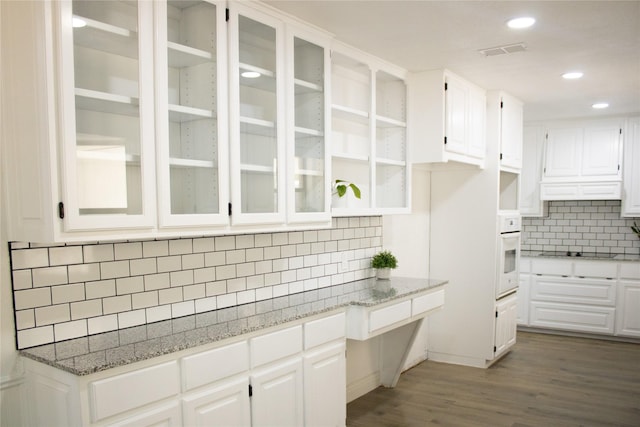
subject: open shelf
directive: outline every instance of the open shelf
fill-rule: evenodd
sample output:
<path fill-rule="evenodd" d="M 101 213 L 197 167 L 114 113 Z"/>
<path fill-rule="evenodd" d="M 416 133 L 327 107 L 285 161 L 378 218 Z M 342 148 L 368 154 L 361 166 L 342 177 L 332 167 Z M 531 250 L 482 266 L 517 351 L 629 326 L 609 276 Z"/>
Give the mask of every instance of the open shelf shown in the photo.
<path fill-rule="evenodd" d="M 322 93 L 324 88 L 320 85 L 310 82 L 299 79 L 294 79 L 295 89 L 295 95 L 310 93 Z"/>
<path fill-rule="evenodd" d="M 213 61 L 212 53 L 192 47 L 169 41 L 167 42 L 169 67 L 176 68 L 182 68 L 189 67 Z"/>
<path fill-rule="evenodd" d="M 135 59 L 138 59 L 138 47 L 137 32 L 102 22 L 80 16 L 74 15 L 74 19 L 78 19 L 84 21 L 86 26 L 74 28 L 74 44 L 92 49 L 106 52 Z"/>
<path fill-rule="evenodd" d="M 132 97 L 80 88 L 75 88 L 76 107 L 77 109 L 132 116 L 138 116 L 139 112 L 138 99 Z"/>
<path fill-rule="evenodd" d="M 191 107 L 183 106 L 181 105 L 169 104 L 168 108 L 169 110 L 169 117 L 170 121 L 175 122 L 187 122 L 197 120 L 214 118 L 214 115 L 212 111 Z"/>
<path fill-rule="evenodd" d="M 386 165 L 404 167 L 406 166 L 406 161 L 396 160 L 395 159 L 383 158 L 378 157 L 377 159 L 376 157 L 376 163 L 382 165 Z"/>
<path fill-rule="evenodd" d="M 176 158 L 173 157 L 169 159 L 169 164 L 171 167 L 188 168 L 206 168 L 211 169 L 217 167 L 213 161 Z"/>
<path fill-rule="evenodd" d="M 310 137 L 308 136 L 317 137 L 321 137 L 325 134 L 321 131 L 317 130 L 308 128 L 300 127 L 295 127 L 295 130 L 296 136 Z"/>
<path fill-rule="evenodd" d="M 353 161 L 367 163 L 369 162 L 369 156 L 351 154 L 349 153 L 338 153 L 334 152 L 332 155 L 333 158 L 337 158 L 340 159 Z"/>
<path fill-rule="evenodd" d="M 352 121 L 356 121 L 364 124 L 368 124 L 369 120 L 369 113 L 363 110 L 360 110 L 341 105 L 333 104 L 332 107 L 333 117 L 339 118 Z"/>
<path fill-rule="evenodd" d="M 241 172 L 250 172 L 257 173 L 272 174 L 275 172 L 273 167 L 267 166 L 258 165 L 250 164 L 241 164 L 240 167 Z"/>
<path fill-rule="evenodd" d="M 406 122 L 398 120 L 388 117 L 377 115 L 376 116 L 376 126 L 379 128 L 402 127 L 406 127 Z"/>
<path fill-rule="evenodd" d="M 124 138 L 97 134 L 77 133 L 76 136 L 76 142 L 78 146 L 93 146 L 100 145 L 98 146 L 113 145 L 124 145 Z"/>

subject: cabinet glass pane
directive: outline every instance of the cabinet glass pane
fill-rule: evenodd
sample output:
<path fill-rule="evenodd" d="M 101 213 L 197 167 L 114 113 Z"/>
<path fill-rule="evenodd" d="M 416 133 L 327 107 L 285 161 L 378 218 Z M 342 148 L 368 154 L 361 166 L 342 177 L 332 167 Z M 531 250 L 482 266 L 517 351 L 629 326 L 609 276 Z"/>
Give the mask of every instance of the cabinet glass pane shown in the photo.
<path fill-rule="evenodd" d="M 295 173 L 294 181 L 295 189 L 295 212 L 324 212 L 325 187 L 324 176 L 325 139 L 324 134 L 324 48 L 295 37 L 294 42 L 295 127 L 295 161 L 294 165 Z"/>
<path fill-rule="evenodd" d="M 136 2 L 126 1 L 73 1 L 73 23 L 76 127 L 77 195 L 80 215 L 109 214 L 120 213 L 130 215 L 142 214 L 142 185 L 140 159 L 141 151 L 139 93 L 138 11 Z"/>
<path fill-rule="evenodd" d="M 240 141 L 241 197 L 242 213 L 273 213 L 278 211 L 277 194 L 278 189 L 277 182 L 277 134 L 276 130 L 277 108 L 276 83 L 276 32 L 274 28 L 239 15 L 239 67 L 237 71 L 240 75 Z"/>
<path fill-rule="evenodd" d="M 169 150 L 171 214 L 205 214 L 218 213 L 218 126 L 216 118 L 216 90 L 217 78 L 216 55 L 216 5 L 201 1 L 169 1 L 167 10 L 168 90 Z"/>

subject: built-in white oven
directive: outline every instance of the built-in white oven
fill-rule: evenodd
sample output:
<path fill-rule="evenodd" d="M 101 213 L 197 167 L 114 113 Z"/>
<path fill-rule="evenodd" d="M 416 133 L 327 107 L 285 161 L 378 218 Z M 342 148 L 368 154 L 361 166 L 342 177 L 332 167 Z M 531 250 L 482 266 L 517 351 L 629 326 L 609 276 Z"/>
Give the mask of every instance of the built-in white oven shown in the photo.
<path fill-rule="evenodd" d="M 519 266 L 520 252 L 521 230 L 521 218 L 518 212 L 512 213 L 500 213 L 498 216 L 498 227 L 499 231 L 498 244 L 498 270 L 496 292 L 496 299 L 500 298 L 516 290 L 519 283 Z"/>

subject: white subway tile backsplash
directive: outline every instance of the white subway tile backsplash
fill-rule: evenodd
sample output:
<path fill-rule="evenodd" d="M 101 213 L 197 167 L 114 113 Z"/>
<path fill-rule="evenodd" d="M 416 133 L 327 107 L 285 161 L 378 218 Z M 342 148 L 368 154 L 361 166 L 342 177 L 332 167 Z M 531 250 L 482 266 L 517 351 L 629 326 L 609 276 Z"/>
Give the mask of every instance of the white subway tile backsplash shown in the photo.
<path fill-rule="evenodd" d="M 83 260 L 82 246 L 69 246 L 65 247 L 59 247 L 49 248 L 49 265 L 53 266 L 62 265 L 77 264 L 81 264 Z"/>
<path fill-rule="evenodd" d="M 54 286 L 51 288 L 52 296 L 52 304 L 58 304 L 71 302 L 85 300 L 85 287 L 83 283 L 75 283 L 77 284 L 65 285 Z"/>
<path fill-rule="evenodd" d="M 32 280 L 32 270 L 28 269 L 29 270 L 17 270 L 13 271 L 12 276 L 13 289 L 18 290 L 29 289 L 33 287 Z"/>
<path fill-rule="evenodd" d="M 16 311 L 16 326 L 20 348 L 90 334 L 95 334 L 237 305 L 324 287 L 373 275 L 368 259 L 381 248 L 382 222 L 376 217 L 359 218 L 335 218 L 331 229 L 162 240 L 103 243 L 42 245 L 11 243 L 13 289 Z M 608 242 L 614 240 L 624 225 L 601 224 L 599 219 L 592 225 L 582 225 L 589 220 L 577 219 L 565 226 L 606 227 L 601 230 L 543 231 L 555 234 L 546 238 L 550 241 L 564 240 L 560 233 L 578 233 L 609 234 Z M 349 260 L 349 271 L 346 275 L 340 268 L 343 259 Z M 586 211 L 573 213 L 584 215 Z M 599 212 L 603 216 L 611 213 Z"/>
<path fill-rule="evenodd" d="M 36 308 L 35 311 L 35 320 L 37 326 L 42 326 L 69 321 L 71 319 L 70 312 L 70 308 L 69 304 L 61 304 L 57 305 L 54 305 Z"/>
<path fill-rule="evenodd" d="M 51 291 L 49 287 L 44 288 L 32 289 L 16 291 L 14 293 L 14 300 L 15 310 L 19 310 L 38 307 L 47 306 L 51 305 L 52 301 L 51 296 Z"/>
<path fill-rule="evenodd" d="M 94 299 L 90 300 L 70 303 L 71 319 L 74 320 L 85 318 L 97 317 L 102 315 L 102 299 Z"/>
<path fill-rule="evenodd" d="M 114 261 L 114 251 L 113 244 L 100 244 L 98 245 L 91 245 L 83 246 L 84 260 L 85 263 L 94 263 L 99 262 Z"/>
<path fill-rule="evenodd" d="M 13 270 L 21 269 L 43 267 L 49 266 L 49 256 L 47 248 L 38 248 L 40 249 L 18 250 L 13 250 L 11 255 L 12 267 Z"/>
<path fill-rule="evenodd" d="M 65 323 L 61 323 L 54 325 L 54 333 L 56 341 L 62 341 L 70 339 L 79 337 L 86 336 L 88 331 L 87 324 L 87 320 L 81 319 L 83 320 L 79 320 Z"/>

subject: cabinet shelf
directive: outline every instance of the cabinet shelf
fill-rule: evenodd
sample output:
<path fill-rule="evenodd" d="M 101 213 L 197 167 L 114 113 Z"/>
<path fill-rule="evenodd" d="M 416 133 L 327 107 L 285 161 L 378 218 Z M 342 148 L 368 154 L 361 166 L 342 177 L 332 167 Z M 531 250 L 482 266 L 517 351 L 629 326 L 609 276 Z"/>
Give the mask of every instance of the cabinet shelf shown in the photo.
<path fill-rule="evenodd" d="M 173 157 L 169 159 L 169 164 L 171 167 L 184 168 L 203 168 L 212 169 L 216 167 L 213 161 L 203 160 L 199 160 L 179 158 Z"/>
<path fill-rule="evenodd" d="M 76 133 L 76 142 L 78 146 L 93 146 L 98 145 L 102 146 L 109 145 L 124 145 L 124 139 L 120 137 L 109 136 L 105 135 L 94 134 L 80 133 Z"/>
<path fill-rule="evenodd" d="M 197 65 L 212 61 L 212 53 L 199 49 L 173 42 L 167 42 L 168 52 L 168 58 L 169 66 L 173 68 L 183 68 Z"/>
<path fill-rule="evenodd" d="M 250 164 L 241 164 L 240 167 L 241 172 L 251 172 L 255 173 L 272 174 L 274 173 L 274 168 L 270 166 L 266 166 Z"/>
<path fill-rule="evenodd" d="M 127 29 L 91 19 L 80 16 L 74 15 L 74 19 L 82 20 L 87 24 L 82 27 L 74 28 L 74 41 L 76 45 L 96 50 L 110 53 L 134 59 L 138 59 L 138 48 L 137 33 Z"/>
<path fill-rule="evenodd" d="M 397 127 L 406 128 L 406 122 L 395 119 L 388 117 L 377 115 L 376 116 L 376 126 L 379 128 L 388 128 Z"/>
<path fill-rule="evenodd" d="M 247 117 L 240 117 L 241 129 L 241 133 L 245 133 L 257 135 L 275 137 L 275 124 L 274 122 L 258 119 Z"/>
<path fill-rule="evenodd" d="M 295 175 L 313 176 L 317 176 L 320 177 L 324 176 L 324 172 L 320 170 L 306 169 L 296 169 L 294 172 Z"/>
<path fill-rule="evenodd" d="M 333 158 L 346 160 L 359 162 L 368 163 L 369 161 L 369 156 L 352 154 L 348 153 L 333 153 L 332 156 Z"/>
<path fill-rule="evenodd" d="M 363 110 L 360 110 L 345 106 L 336 104 L 332 104 L 332 109 L 334 117 L 344 119 L 346 120 L 359 122 L 364 124 L 368 124 L 369 120 L 369 113 Z"/>
<path fill-rule="evenodd" d="M 171 104 L 168 106 L 169 112 L 169 120 L 173 122 L 187 122 L 197 120 L 214 118 L 213 111 L 186 106 Z"/>
<path fill-rule="evenodd" d="M 138 99 L 132 97 L 80 88 L 75 88 L 76 106 L 77 109 L 124 115 L 133 116 L 138 116 L 139 112 Z"/>
<path fill-rule="evenodd" d="M 310 136 L 317 137 L 321 137 L 325 134 L 323 132 L 319 130 L 301 127 L 295 127 L 295 129 L 296 137 L 301 136 L 306 137 Z"/>
<path fill-rule="evenodd" d="M 297 95 L 301 94 L 314 93 L 322 93 L 324 88 L 320 85 L 310 82 L 299 79 L 294 79 L 295 89 L 295 94 Z"/>
<path fill-rule="evenodd" d="M 406 166 L 406 162 L 404 161 L 386 158 L 382 158 L 378 157 L 377 159 L 376 157 L 376 163 L 382 165 L 405 167 Z"/>

